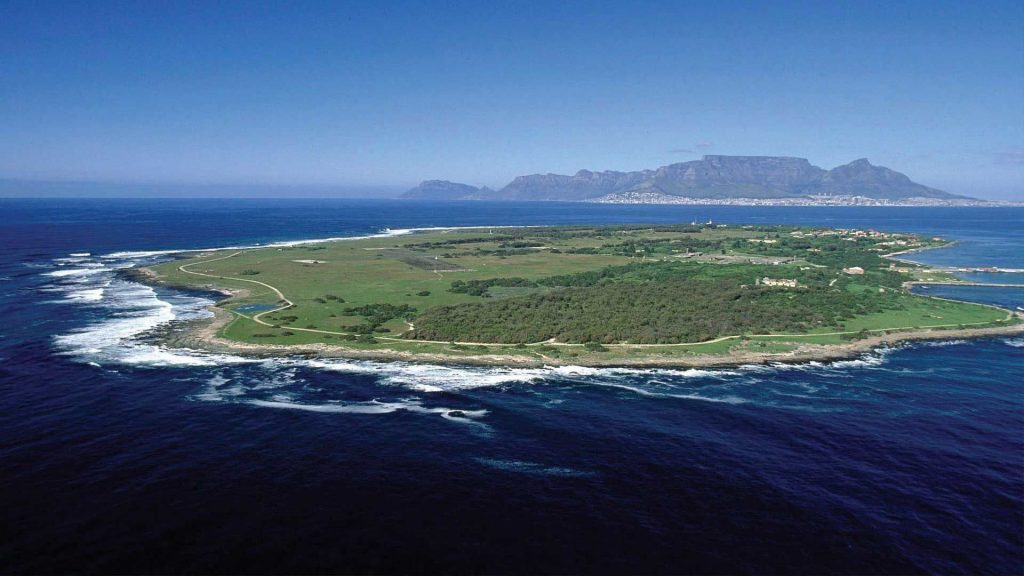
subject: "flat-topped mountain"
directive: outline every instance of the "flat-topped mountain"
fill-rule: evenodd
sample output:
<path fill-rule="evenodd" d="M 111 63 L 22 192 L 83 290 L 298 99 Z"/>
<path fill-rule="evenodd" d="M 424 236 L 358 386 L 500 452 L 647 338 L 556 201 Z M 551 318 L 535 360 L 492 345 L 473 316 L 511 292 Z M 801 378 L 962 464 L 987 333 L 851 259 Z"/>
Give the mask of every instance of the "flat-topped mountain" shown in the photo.
<path fill-rule="evenodd" d="M 702 160 L 674 164 L 659 168 L 653 177 L 644 183 L 639 189 L 657 191 L 664 194 L 697 198 L 731 197 L 766 198 L 804 195 L 803 191 L 820 180 L 825 171 L 810 164 L 806 159 L 786 157 L 717 156 L 705 156 Z"/>
<path fill-rule="evenodd" d="M 518 177 L 498 191 L 449 182 L 426 181 L 405 194 L 406 198 L 457 200 L 581 201 L 632 202 L 642 198 L 671 200 L 717 200 L 740 199 L 757 200 L 848 197 L 884 201 L 927 200 L 952 201 L 969 199 L 915 183 L 905 175 L 862 159 L 828 170 L 813 165 L 806 159 L 793 157 L 708 155 L 699 160 L 672 164 L 655 169 L 629 172 L 581 170 L 574 175 L 537 174 Z"/>

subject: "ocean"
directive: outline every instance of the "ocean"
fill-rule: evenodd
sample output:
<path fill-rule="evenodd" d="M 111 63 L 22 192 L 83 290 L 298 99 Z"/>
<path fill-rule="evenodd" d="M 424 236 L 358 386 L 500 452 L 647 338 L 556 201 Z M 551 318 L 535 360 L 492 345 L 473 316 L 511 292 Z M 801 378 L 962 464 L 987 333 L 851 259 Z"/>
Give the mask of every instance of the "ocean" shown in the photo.
<path fill-rule="evenodd" d="M 1024 268 L 1024 209 L 624 206 L 547 203 L 429 203 L 386 200 L 0 199 L 0 566 L 3 573 L 681 573 L 1020 573 L 1024 564 L 1024 337 L 908 344 L 837 362 L 705 370 L 463 367 L 300 358 L 259 359 L 162 348 L 137 337 L 168 322 L 204 317 L 211 295 L 145 287 L 123 279 L 116 270 L 166 259 L 169 251 L 375 234 L 416 227 L 485 225 L 714 222 L 801 224 L 917 232 L 956 239 L 957 246 L 909 256 L 934 265 Z M 1024 307 L 1024 287 L 932 287 L 930 294 Z M 1020 275 L 973 274 L 973 281 L 1021 284 Z"/>

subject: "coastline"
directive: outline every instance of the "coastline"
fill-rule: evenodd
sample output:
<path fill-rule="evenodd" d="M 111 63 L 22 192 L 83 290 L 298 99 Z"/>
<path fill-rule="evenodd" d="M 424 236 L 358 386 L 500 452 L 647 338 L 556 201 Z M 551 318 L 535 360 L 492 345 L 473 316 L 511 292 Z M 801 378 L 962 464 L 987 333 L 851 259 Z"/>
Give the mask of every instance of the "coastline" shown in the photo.
<path fill-rule="evenodd" d="M 260 358 L 292 356 L 411 362 L 429 364 L 532 368 L 559 366 L 652 368 L 722 368 L 756 364 L 796 364 L 812 362 L 848 360 L 893 344 L 918 341 L 980 338 L 1024 334 L 1024 314 L 993 305 L 969 302 L 999 310 L 1018 321 L 1014 324 L 983 328 L 944 328 L 920 329 L 874 335 L 838 344 L 801 344 L 791 351 L 774 353 L 745 351 L 732 351 L 726 354 L 698 354 L 688 357 L 663 358 L 655 356 L 639 356 L 633 359 L 605 359 L 596 354 L 566 359 L 542 355 L 506 354 L 489 354 L 461 355 L 432 352 L 411 352 L 385 348 L 369 349 L 322 343 L 308 344 L 260 344 L 235 341 L 221 337 L 218 332 L 236 316 L 215 304 L 206 308 L 214 314 L 210 319 L 192 321 L 174 328 L 156 339 L 161 345 Z M 132 281 L 152 285 L 195 290 L 196 286 L 179 286 L 162 280 L 148 267 L 125 269 L 124 274 Z M 478 229 L 482 226 L 440 227 L 387 230 L 379 235 L 413 234 L 434 230 Z M 916 248 L 882 255 L 883 259 L 922 265 L 918 262 L 896 258 L 905 254 L 953 246 L 956 240 L 940 246 Z M 244 296 L 247 291 L 243 289 L 228 290 L 211 284 L 204 289 L 230 297 Z M 348 238 L 317 239 L 279 243 L 285 245 L 361 239 L 367 235 Z M 910 281 L 903 286 L 908 289 L 913 285 L 937 283 Z M 168 255 L 176 256 L 179 252 L 167 251 Z"/>
<path fill-rule="evenodd" d="M 955 239 L 939 246 L 926 246 L 906 249 L 881 255 L 880 257 L 898 262 L 910 263 L 922 266 L 926 266 L 926 264 L 914 260 L 903 258 L 896 258 L 899 256 L 932 250 L 950 248 L 954 246 L 958 243 Z"/>
<path fill-rule="evenodd" d="M 316 358 L 343 358 L 382 361 L 396 361 L 428 364 L 531 368 L 563 366 L 649 368 L 725 368 L 745 365 L 792 364 L 853 359 L 875 350 L 896 344 L 934 340 L 953 340 L 1005 336 L 1024 334 L 1024 314 L 1008 311 L 1019 322 L 1011 325 L 984 328 L 944 329 L 925 329 L 876 335 L 840 344 L 804 344 L 789 352 L 776 353 L 754 352 L 734 352 L 718 355 L 696 355 L 686 358 L 639 357 L 635 359 L 603 359 L 598 355 L 568 359 L 510 354 L 451 355 L 436 353 L 415 353 L 384 348 L 371 350 L 324 343 L 281 345 L 238 342 L 219 337 L 219 330 L 236 317 L 230 312 L 214 305 L 207 308 L 215 315 L 210 319 L 193 321 L 159 338 L 161 345 L 261 358 L 304 356 Z"/>

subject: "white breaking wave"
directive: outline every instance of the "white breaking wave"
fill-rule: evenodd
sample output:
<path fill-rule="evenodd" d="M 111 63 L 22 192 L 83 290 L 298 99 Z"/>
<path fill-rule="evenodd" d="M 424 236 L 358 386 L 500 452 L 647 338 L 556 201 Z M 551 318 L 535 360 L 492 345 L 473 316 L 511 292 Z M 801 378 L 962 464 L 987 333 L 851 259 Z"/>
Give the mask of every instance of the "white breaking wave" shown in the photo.
<path fill-rule="evenodd" d="M 550 371 L 545 369 L 486 368 L 463 367 L 395 362 L 389 363 L 324 359 L 325 360 L 306 360 L 301 363 L 312 368 L 342 372 L 368 374 L 376 375 L 383 384 L 399 386 L 421 392 L 439 392 L 491 387 L 515 383 L 530 383 L 551 375 Z"/>
<path fill-rule="evenodd" d="M 825 365 L 828 368 L 836 369 L 855 368 L 865 368 L 881 366 L 884 362 L 884 357 L 877 355 L 870 355 L 859 359 L 849 360 L 842 360 L 829 363 Z"/>
<path fill-rule="evenodd" d="M 917 345 L 924 347 L 943 347 L 961 345 L 966 343 L 966 341 L 961 339 L 957 339 L 955 340 L 949 340 L 933 341 L 921 342 Z"/>
<path fill-rule="evenodd" d="M 1020 348 L 1024 346 L 1024 338 L 1018 338 L 1010 339 L 1008 338 L 1003 340 L 1004 343 L 1012 347 Z"/>
<path fill-rule="evenodd" d="M 77 264 L 89 261 L 89 257 L 67 257 L 65 258 L 58 258 L 53 261 L 58 265 L 62 266 L 70 264 Z"/>
<path fill-rule="evenodd" d="M 738 375 L 738 371 L 723 369 L 699 369 L 695 368 L 683 369 L 649 368 L 622 368 L 618 367 L 606 368 L 575 366 L 561 366 L 548 369 L 554 374 L 566 376 L 589 376 L 606 377 L 629 376 L 663 376 L 673 378 L 720 378 Z"/>
<path fill-rule="evenodd" d="M 379 362 L 348 360 L 323 359 L 319 360 L 298 360 L 294 361 L 311 368 L 341 372 L 375 375 L 384 384 L 394 385 L 421 392 L 446 392 L 497 387 L 512 384 L 530 384 L 549 379 L 559 379 L 585 377 L 587 382 L 602 380 L 618 381 L 624 376 L 680 378 L 688 379 L 699 378 L 721 379 L 740 374 L 735 371 L 690 369 L 682 370 L 660 369 L 602 368 L 578 366 L 566 366 L 533 368 L 482 367 L 418 364 L 403 362 Z M 663 394 L 651 391 L 650 395 Z"/>
<path fill-rule="evenodd" d="M 182 253 L 195 253 L 231 250 L 243 250 L 263 248 L 279 248 L 330 242 L 390 237 L 408 234 L 420 229 L 405 229 L 395 230 L 387 229 L 381 233 L 368 235 L 338 237 L 276 242 L 265 244 L 242 245 L 211 248 L 166 250 L 134 251 L 123 251 L 102 255 L 103 259 L 129 259 L 150 258 Z"/>
<path fill-rule="evenodd" d="M 54 271 L 44 273 L 43 275 L 53 277 L 61 277 L 78 276 L 91 275 L 109 271 L 105 268 L 100 266 L 95 267 L 79 268 L 54 270 Z"/>
<path fill-rule="evenodd" d="M 98 302 L 102 300 L 104 293 L 104 288 L 89 288 L 80 290 L 68 292 L 66 296 L 66 300 L 81 302 Z"/>
<path fill-rule="evenodd" d="M 814 372 L 834 372 L 854 368 L 876 368 L 885 364 L 886 356 L 894 349 L 890 348 L 878 348 L 855 359 L 828 361 L 824 362 L 818 361 L 810 361 L 799 363 L 788 363 L 778 362 L 766 365 L 758 365 L 754 364 L 741 366 L 740 371 L 756 373 L 767 373 L 790 370 Z"/>
<path fill-rule="evenodd" d="M 475 226 L 418 227 L 413 228 L 399 229 L 386 228 L 377 234 L 320 238 L 299 240 L 272 242 L 273 243 L 217 247 L 213 248 L 166 250 L 132 251 L 123 251 L 102 255 L 103 259 L 129 259 L 148 258 L 183 253 L 191 253 L 230 250 L 241 250 L 263 248 L 288 247 L 320 243 L 401 236 L 419 232 L 476 229 L 528 228 L 541 226 L 513 225 L 498 225 L 494 226 L 482 225 Z"/>
<path fill-rule="evenodd" d="M 226 377 L 222 374 L 216 374 L 207 381 L 207 390 L 200 394 L 196 395 L 197 399 L 212 401 L 222 400 L 227 396 L 237 396 L 243 394 L 244 390 L 240 384 L 230 389 L 225 388 L 224 385 L 232 381 L 232 379 Z"/>
<path fill-rule="evenodd" d="M 113 279 L 106 288 L 85 288 L 68 294 L 70 299 L 104 307 L 110 311 L 108 316 L 69 333 L 55 336 L 54 343 L 62 353 L 89 362 L 149 366 L 213 366 L 225 363 L 250 362 L 246 359 L 188 350 L 175 350 L 135 341 L 134 337 L 172 320 L 206 317 L 212 314 L 204 308 L 211 302 L 198 298 L 188 298 L 183 305 L 175 306 L 158 298 L 154 289 L 144 285 Z"/>
<path fill-rule="evenodd" d="M 108 342 L 120 340 L 151 328 L 161 323 L 175 318 L 170 303 L 160 300 L 153 289 L 147 286 L 122 282 L 112 283 L 108 303 L 113 312 L 112 317 L 94 326 L 102 326 L 102 330 L 92 330 L 85 328 L 73 335 L 59 336 L 57 341 L 78 347 L 95 344 L 94 348 Z"/>
<path fill-rule="evenodd" d="M 173 320 L 184 320 L 209 317 L 213 314 L 206 309 L 213 301 L 192 296 L 176 296 L 173 303 L 161 299 L 152 287 L 120 279 L 115 276 L 116 271 L 138 265 L 136 261 L 110 259 L 102 263 L 89 260 L 92 255 L 83 251 L 70 255 L 79 261 L 75 266 L 41 273 L 46 277 L 55 279 L 54 283 L 41 287 L 40 291 L 64 293 L 64 299 L 59 302 L 89 306 L 95 316 L 96 311 L 105 312 L 103 317 L 68 333 L 54 336 L 53 341 L 61 353 L 94 365 L 115 364 L 142 366 L 208 366 L 254 361 L 248 359 L 189 350 L 175 350 L 136 341 L 138 335 Z"/>

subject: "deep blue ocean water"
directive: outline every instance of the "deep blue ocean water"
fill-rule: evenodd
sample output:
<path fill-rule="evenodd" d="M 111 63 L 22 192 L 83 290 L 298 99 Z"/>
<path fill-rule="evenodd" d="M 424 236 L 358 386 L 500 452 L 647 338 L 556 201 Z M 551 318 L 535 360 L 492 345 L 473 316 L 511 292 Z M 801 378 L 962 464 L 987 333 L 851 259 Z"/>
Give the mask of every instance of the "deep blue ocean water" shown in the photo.
<path fill-rule="evenodd" d="M 933 264 L 1024 268 L 1024 209 L 780 208 L 627 206 L 315 200 L 0 200 L 0 572 L 165 572 L 804 573 L 1021 573 L 1024 568 L 1024 337 L 912 344 L 843 362 L 720 370 L 494 369 L 293 358 L 258 360 L 158 348 L 132 339 L 141 331 L 172 319 L 203 316 L 204 296 L 151 289 L 119 279 L 112 270 L 165 258 L 160 251 L 372 234 L 387 228 L 466 225 L 673 222 L 791 223 L 913 231 L 958 239 L 957 247 L 913 256 Z M 1024 289 L 930 287 L 939 295 L 1024 307 Z"/>

